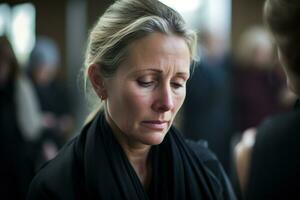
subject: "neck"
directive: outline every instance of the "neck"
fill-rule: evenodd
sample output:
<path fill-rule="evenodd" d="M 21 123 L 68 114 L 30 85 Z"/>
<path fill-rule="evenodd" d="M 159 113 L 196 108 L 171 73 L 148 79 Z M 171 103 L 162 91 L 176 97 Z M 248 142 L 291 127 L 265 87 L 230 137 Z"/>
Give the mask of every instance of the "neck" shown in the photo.
<path fill-rule="evenodd" d="M 133 139 L 129 137 L 118 128 L 111 118 L 107 115 L 106 114 L 106 118 L 112 129 L 114 135 L 121 146 L 127 157 L 130 163 L 134 169 L 141 182 L 144 186 L 146 189 L 149 184 L 150 180 L 151 169 L 148 157 L 151 146 L 140 143 L 133 141 Z"/>
<path fill-rule="evenodd" d="M 138 145 L 132 145 L 129 143 L 127 143 L 122 140 L 117 139 L 122 147 L 129 161 L 136 173 L 145 189 L 147 189 L 149 185 L 151 176 L 151 167 L 149 157 L 150 146 L 148 145 L 143 145 L 136 146 Z"/>

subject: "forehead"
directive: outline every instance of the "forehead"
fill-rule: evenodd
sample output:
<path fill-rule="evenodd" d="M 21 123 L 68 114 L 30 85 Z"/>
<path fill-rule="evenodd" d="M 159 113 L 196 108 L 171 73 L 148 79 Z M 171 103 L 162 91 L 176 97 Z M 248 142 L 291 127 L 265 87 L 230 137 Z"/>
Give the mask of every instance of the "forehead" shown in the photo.
<path fill-rule="evenodd" d="M 128 72 L 136 70 L 141 70 L 149 68 L 155 68 L 164 71 L 172 69 L 176 71 L 189 72 L 190 60 L 190 53 L 187 44 L 183 38 L 175 35 L 169 35 L 156 32 L 158 33 L 153 33 L 145 37 L 134 42 L 130 47 L 128 56 L 125 61 Z"/>

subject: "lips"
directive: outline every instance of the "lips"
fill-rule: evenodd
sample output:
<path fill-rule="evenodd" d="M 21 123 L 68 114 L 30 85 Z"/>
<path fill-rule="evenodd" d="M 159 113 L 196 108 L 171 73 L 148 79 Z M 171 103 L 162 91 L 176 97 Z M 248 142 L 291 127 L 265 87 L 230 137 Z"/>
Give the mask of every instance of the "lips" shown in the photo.
<path fill-rule="evenodd" d="M 148 121 L 142 121 L 142 125 L 150 129 L 157 130 L 165 130 L 163 129 L 167 128 L 168 124 L 168 121 L 151 120 L 150 120 Z"/>

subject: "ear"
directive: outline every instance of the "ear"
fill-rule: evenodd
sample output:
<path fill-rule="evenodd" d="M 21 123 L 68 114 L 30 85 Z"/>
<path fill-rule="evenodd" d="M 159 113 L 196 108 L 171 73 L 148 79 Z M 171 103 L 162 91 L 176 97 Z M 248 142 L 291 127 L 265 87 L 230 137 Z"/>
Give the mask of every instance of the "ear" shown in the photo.
<path fill-rule="evenodd" d="M 94 89 L 94 90 L 98 96 L 101 100 L 105 100 L 107 96 L 105 87 L 104 86 L 104 81 L 103 76 L 100 69 L 101 66 L 97 64 L 91 64 L 88 69 L 88 76 L 92 85 Z"/>

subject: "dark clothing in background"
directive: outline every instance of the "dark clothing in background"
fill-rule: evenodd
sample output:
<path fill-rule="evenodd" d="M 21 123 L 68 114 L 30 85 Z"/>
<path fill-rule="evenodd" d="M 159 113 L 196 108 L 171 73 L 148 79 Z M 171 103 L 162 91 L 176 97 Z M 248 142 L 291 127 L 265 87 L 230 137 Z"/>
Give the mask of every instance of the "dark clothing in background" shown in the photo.
<path fill-rule="evenodd" d="M 91 123 L 85 126 L 81 134 L 65 145 L 56 158 L 45 165 L 39 172 L 32 182 L 28 198 L 28 200 L 42 199 L 108 199 L 141 200 L 146 199 L 165 200 L 170 199 L 174 200 L 195 199 L 203 199 L 207 200 L 212 199 L 236 199 L 226 176 L 222 168 L 219 163 L 210 151 L 200 143 L 190 142 L 186 143 L 178 132 L 172 127 L 161 144 L 152 146 L 150 152 L 150 156 L 152 167 L 152 177 L 148 192 L 145 191 L 138 177 L 118 142 L 114 137 L 111 129 L 106 121 L 103 113 L 99 113 Z"/>
<path fill-rule="evenodd" d="M 208 61 L 204 59 L 199 63 L 197 63 L 194 71 L 187 84 L 187 95 L 183 106 L 184 108 L 184 115 L 183 132 L 186 133 L 186 137 L 193 140 L 203 139 L 208 141 L 209 146 L 216 154 L 227 172 L 228 172 L 229 164 L 230 139 L 233 132 L 233 120 L 231 76 L 232 64 L 230 56 L 225 56 Z"/>
<path fill-rule="evenodd" d="M 243 131 L 251 127 L 255 127 L 259 125 L 264 119 L 270 116 L 281 112 L 283 108 L 280 107 L 279 98 L 279 91 L 282 87 L 282 81 L 277 75 L 274 71 L 257 69 L 254 67 L 249 66 L 244 68 L 240 66 L 237 66 L 234 72 L 234 83 L 236 119 L 237 127 L 238 131 Z"/>
<path fill-rule="evenodd" d="M 17 121 L 17 114 L 14 96 L 15 87 L 15 83 L 9 83 L 7 87 L 0 89 L 0 156 L 1 160 L 0 169 L 0 178 L 1 182 L 0 189 L 0 199 L 8 199 L 21 200 L 25 199 L 30 182 L 33 177 L 34 173 L 33 149 L 30 143 L 25 141 L 22 135 L 19 125 Z"/>
<path fill-rule="evenodd" d="M 34 86 L 35 86 L 36 92 L 40 101 L 42 111 L 45 112 L 51 112 L 58 116 L 68 113 L 70 113 L 71 108 L 69 96 L 67 93 L 67 89 L 62 82 L 58 81 L 52 81 L 52 82 L 46 85 L 39 85 L 35 83 Z"/>
<path fill-rule="evenodd" d="M 298 105 L 294 111 L 274 117 L 264 123 L 258 130 L 252 156 L 252 159 L 250 167 L 249 182 L 246 191 L 246 200 L 267 200 L 300 199 L 300 186 L 299 182 L 300 178 L 300 109 Z"/>
<path fill-rule="evenodd" d="M 71 110 L 71 104 L 67 90 L 63 83 L 55 80 L 45 85 L 39 85 L 34 82 L 34 86 L 40 103 L 42 112 L 52 114 L 55 120 L 55 125 L 52 127 L 45 128 L 43 134 L 43 138 L 41 138 L 41 142 L 47 141 L 51 141 L 56 145 L 58 149 L 62 147 L 64 143 L 65 143 L 69 133 L 62 132 L 60 126 L 64 124 L 58 124 L 60 118 L 65 115 L 70 116 L 72 115 Z"/>

